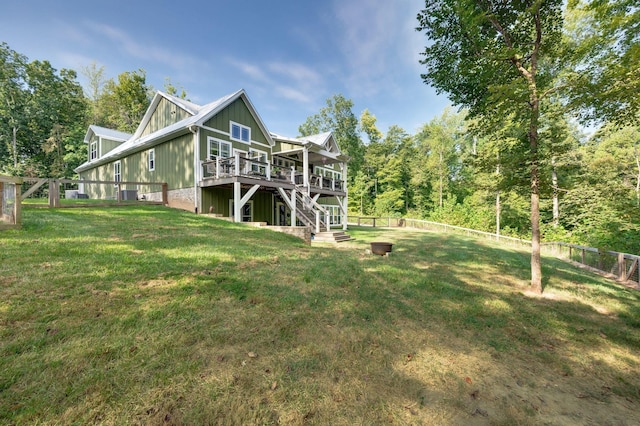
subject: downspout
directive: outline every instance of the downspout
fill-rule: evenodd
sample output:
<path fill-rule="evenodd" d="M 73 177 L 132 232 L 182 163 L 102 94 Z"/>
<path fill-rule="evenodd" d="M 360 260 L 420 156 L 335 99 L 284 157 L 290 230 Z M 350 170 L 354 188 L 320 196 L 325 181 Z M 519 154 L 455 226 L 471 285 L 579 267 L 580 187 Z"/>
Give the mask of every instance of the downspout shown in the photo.
<path fill-rule="evenodd" d="M 189 127 L 189 131 L 193 134 L 194 156 L 194 210 L 195 214 L 199 213 L 200 209 L 199 209 L 201 198 L 199 195 L 199 189 L 198 182 L 199 184 L 200 166 L 200 151 L 199 140 L 200 128 L 194 124 Z"/>

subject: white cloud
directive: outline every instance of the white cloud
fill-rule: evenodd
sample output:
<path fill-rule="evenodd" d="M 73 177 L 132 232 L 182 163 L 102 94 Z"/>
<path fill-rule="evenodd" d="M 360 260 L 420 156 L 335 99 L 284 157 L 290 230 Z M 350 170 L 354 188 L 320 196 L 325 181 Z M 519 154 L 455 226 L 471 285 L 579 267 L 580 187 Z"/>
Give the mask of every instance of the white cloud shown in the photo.
<path fill-rule="evenodd" d="M 130 56 L 138 60 L 154 62 L 169 66 L 174 69 L 183 69 L 193 67 L 203 62 L 201 60 L 178 52 L 151 44 L 139 41 L 134 37 L 125 31 L 109 25 L 93 22 L 88 22 L 84 25 L 87 30 L 100 36 L 105 37 L 117 46 L 117 48 L 125 52 Z"/>
<path fill-rule="evenodd" d="M 322 93 L 322 88 L 324 84 L 322 75 L 313 69 L 303 64 L 292 62 L 268 62 L 264 64 L 255 64 L 249 63 L 232 58 L 228 59 L 228 63 L 235 67 L 261 87 L 268 86 L 272 95 L 290 101 L 306 104 L 314 103 Z"/>
<path fill-rule="evenodd" d="M 302 85 L 306 85 L 310 86 L 322 83 L 322 78 L 321 74 L 306 65 L 295 63 L 272 62 L 268 64 L 268 69 L 277 74 L 281 75 L 290 80 L 292 80 Z"/>
<path fill-rule="evenodd" d="M 416 70 L 420 39 L 420 34 L 414 30 L 417 24 L 416 15 L 424 4 L 419 0 L 409 2 L 358 0 L 347 2 L 335 0 L 333 6 L 337 24 L 336 43 L 348 67 L 345 71 L 346 83 L 350 89 L 364 96 L 374 96 L 383 91 L 399 91 L 405 85 L 406 69 Z"/>

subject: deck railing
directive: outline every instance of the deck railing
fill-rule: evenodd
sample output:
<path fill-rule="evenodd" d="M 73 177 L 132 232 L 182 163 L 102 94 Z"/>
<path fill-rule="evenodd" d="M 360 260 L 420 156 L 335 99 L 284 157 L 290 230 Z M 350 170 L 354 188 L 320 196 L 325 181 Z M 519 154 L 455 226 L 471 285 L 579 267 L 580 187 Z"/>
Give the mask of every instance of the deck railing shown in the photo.
<path fill-rule="evenodd" d="M 258 158 L 250 158 L 242 156 L 237 153 L 231 157 L 217 157 L 202 163 L 202 177 L 205 179 L 219 179 L 227 177 L 245 176 L 246 177 L 256 177 L 268 180 L 277 180 L 289 182 L 295 185 L 304 185 L 304 175 L 301 171 L 291 168 L 275 166 L 267 162 L 262 161 Z M 334 179 L 314 174 L 310 174 L 308 180 L 310 187 L 334 191 L 344 191 L 345 189 L 343 180 Z"/>

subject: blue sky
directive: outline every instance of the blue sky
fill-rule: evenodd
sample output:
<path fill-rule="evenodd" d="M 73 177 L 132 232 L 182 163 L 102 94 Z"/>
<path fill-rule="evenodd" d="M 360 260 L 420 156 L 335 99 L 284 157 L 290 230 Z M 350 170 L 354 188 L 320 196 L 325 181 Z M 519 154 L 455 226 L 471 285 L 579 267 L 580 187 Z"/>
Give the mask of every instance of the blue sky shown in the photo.
<path fill-rule="evenodd" d="M 106 77 L 112 78 L 125 71 L 145 69 L 148 83 L 162 91 L 166 78 L 185 89 L 191 102 L 204 104 L 242 88 L 246 91 L 270 131 L 296 137 L 298 126 L 324 106 L 327 98 L 339 93 L 354 101 L 353 112 L 358 116 L 366 108 L 377 117 L 379 128 L 385 133 L 390 125 L 398 125 L 410 133 L 442 112 L 449 101 L 421 81 L 420 73 L 424 70 L 418 61 L 426 41 L 424 35 L 415 31 L 417 13 L 424 5 L 424 0 L 332 0 L 318 1 L 286 0 L 135 1 L 114 0 L 99 2 L 67 0 L 3 0 L 0 22 L 0 40 L 30 59 L 49 60 L 55 68 L 80 69 L 93 63 L 105 67 Z M 85 80 L 81 74 L 78 79 L 84 84 Z"/>

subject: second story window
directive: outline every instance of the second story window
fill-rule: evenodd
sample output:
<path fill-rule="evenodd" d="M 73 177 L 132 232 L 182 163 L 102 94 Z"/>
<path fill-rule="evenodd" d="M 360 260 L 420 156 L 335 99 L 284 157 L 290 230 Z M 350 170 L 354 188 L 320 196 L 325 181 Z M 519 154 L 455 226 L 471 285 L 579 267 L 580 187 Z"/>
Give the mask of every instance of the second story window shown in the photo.
<path fill-rule="evenodd" d="M 97 159 L 98 155 L 98 142 L 96 141 L 90 143 L 90 158 L 89 156 L 90 161 Z"/>
<path fill-rule="evenodd" d="M 231 129 L 231 139 L 243 142 L 250 143 L 251 137 L 251 130 L 249 127 L 233 122 L 230 123 Z"/>

